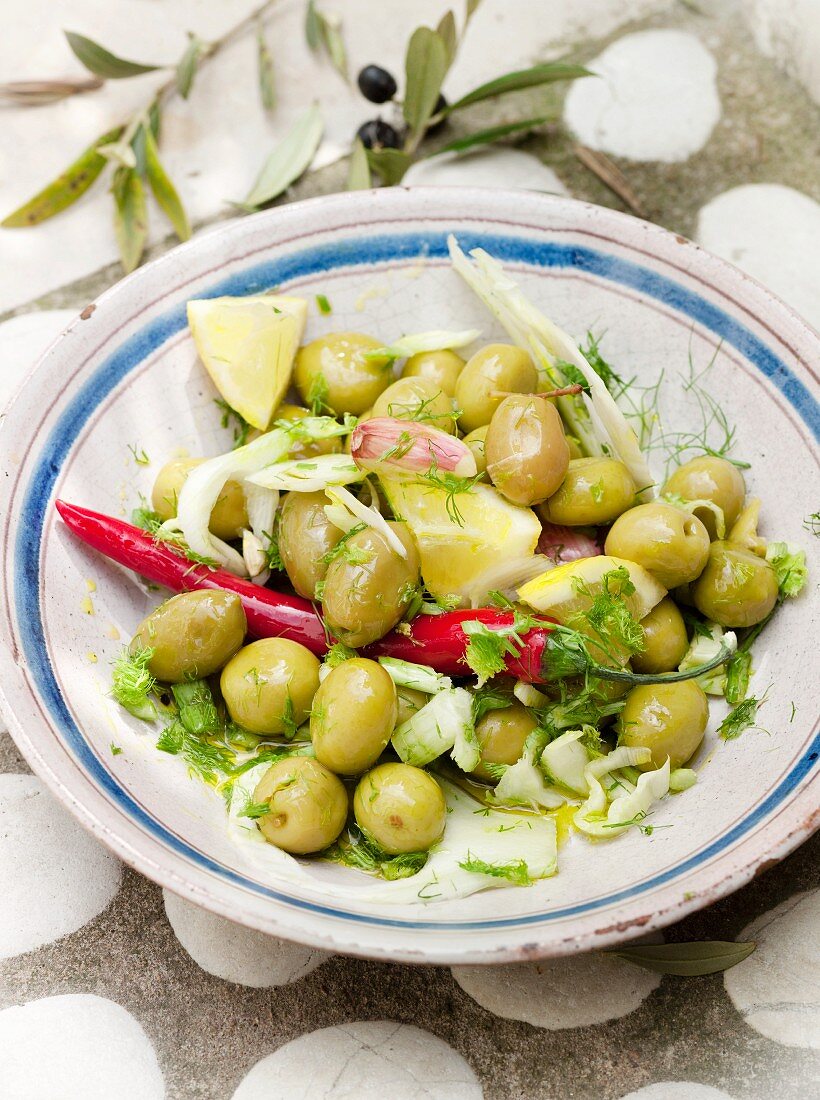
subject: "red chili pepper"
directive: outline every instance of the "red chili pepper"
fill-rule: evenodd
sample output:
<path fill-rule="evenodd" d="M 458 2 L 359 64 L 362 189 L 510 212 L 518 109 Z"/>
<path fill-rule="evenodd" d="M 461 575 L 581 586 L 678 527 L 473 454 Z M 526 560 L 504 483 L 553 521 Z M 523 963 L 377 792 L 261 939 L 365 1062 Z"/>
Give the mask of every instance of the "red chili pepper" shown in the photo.
<path fill-rule="evenodd" d="M 320 656 L 333 644 L 312 602 L 256 585 L 226 570 L 193 564 L 167 544 L 155 540 L 151 534 L 124 521 L 58 500 L 55 506 L 65 523 L 79 539 L 110 559 L 175 592 L 203 589 L 219 589 L 235 592 L 243 602 L 250 634 L 256 637 L 283 637 L 298 642 Z M 466 621 L 477 621 L 497 629 L 511 626 L 514 619 L 513 613 L 487 608 L 418 616 L 404 633 L 395 630 L 362 651 L 368 657 L 386 656 L 427 664 L 445 675 L 471 675 L 464 657 L 468 640 L 461 626 Z M 546 625 L 523 634 L 521 654 L 507 660 L 507 671 L 519 678 L 534 682 L 542 681 L 541 660 L 549 629 Z"/>

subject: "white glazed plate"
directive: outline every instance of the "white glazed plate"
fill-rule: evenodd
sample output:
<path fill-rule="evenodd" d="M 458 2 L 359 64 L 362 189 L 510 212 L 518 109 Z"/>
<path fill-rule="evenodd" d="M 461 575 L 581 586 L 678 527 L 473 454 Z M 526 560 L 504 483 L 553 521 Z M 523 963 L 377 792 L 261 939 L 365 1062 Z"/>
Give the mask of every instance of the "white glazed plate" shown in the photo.
<path fill-rule="evenodd" d="M 306 338 L 337 329 L 360 330 L 390 341 L 405 332 L 477 326 L 488 340 L 504 336 L 448 266 L 445 235 L 455 231 L 464 247 L 482 246 L 503 261 L 542 310 L 575 336 L 605 331 L 604 354 L 626 375 L 651 383 L 664 371 L 663 417 L 666 429 L 696 428 L 702 420 L 684 382 L 691 360 L 698 370 L 715 357 L 707 387 L 737 429 L 734 454 L 752 463 L 749 487 L 764 498 L 764 535 L 803 542 L 814 556 L 812 591 L 820 571 L 804 518 L 816 510 L 819 339 L 798 317 L 753 281 L 678 236 L 606 209 L 522 192 L 395 188 L 326 197 L 226 224 L 137 271 L 88 308 L 50 348 L 9 410 L 0 429 L 5 604 L 0 629 L 2 705 L 14 738 L 34 769 L 83 824 L 139 871 L 206 908 L 265 931 L 340 952 L 428 963 L 507 961 L 602 947 L 669 923 L 735 889 L 809 835 L 818 817 L 817 661 L 812 641 L 813 600 L 808 591 L 781 611 L 756 648 L 755 691 L 769 690 L 759 729 L 724 743 L 711 731 L 697 761 L 700 782 L 685 794 L 667 798 L 654 815 L 651 837 L 634 830 L 610 842 L 571 841 L 559 851 L 559 875 L 525 888 L 498 889 L 447 903 L 402 906 L 333 900 L 326 885 L 355 872 L 328 864 L 314 864 L 303 886 L 274 881 L 230 842 L 222 797 L 187 776 L 183 761 L 157 752 L 154 734 L 107 698 L 111 662 L 156 598 L 134 578 L 77 543 L 57 520 L 54 497 L 125 517 L 175 448 L 209 456 L 231 446 L 185 324 L 185 301 L 206 295 L 255 293 L 274 286 L 310 298 L 325 293 L 334 311 L 326 318 L 313 309 Z M 150 456 L 150 466 L 136 464 L 128 445 Z"/>

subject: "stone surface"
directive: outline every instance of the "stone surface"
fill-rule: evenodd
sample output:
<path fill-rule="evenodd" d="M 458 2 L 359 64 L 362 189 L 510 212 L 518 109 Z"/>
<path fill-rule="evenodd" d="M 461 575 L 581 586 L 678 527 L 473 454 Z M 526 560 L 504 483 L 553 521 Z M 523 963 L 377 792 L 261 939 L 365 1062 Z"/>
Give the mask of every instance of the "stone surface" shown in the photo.
<path fill-rule="evenodd" d="M 243 1080 L 232 1100 L 325 1100 L 331 1098 L 361 1100 L 478 1100 L 484 1095 L 481 1085 L 467 1063 L 444 1042 L 416 1027 L 383 1021 L 353 1023 L 313 1032 L 289 1043 L 257 1064 Z"/>
<path fill-rule="evenodd" d="M 152 1046 L 139 1023 L 124 1009 L 113 1001 L 92 995 L 77 994 L 49 997 L 5 1009 L 0 1014 L 0 1082 L 5 1100 L 112 1100 L 113 1096 L 126 1100 L 163 1100 L 165 1093 L 163 1078 Z"/>
<path fill-rule="evenodd" d="M 119 861 L 89 835 L 46 791 L 39 779 L 29 775 L 0 774 L 0 955 L 0 959 L 22 954 L 77 930 L 105 910 L 119 888 L 121 873 Z"/>
<path fill-rule="evenodd" d="M 820 103 L 820 10 L 815 0 L 751 0 L 743 5 L 757 44 L 763 54 L 776 60 L 785 73 L 801 81 L 815 101 Z"/>
<path fill-rule="evenodd" d="M 329 957 L 327 953 L 278 939 L 243 927 L 192 904 L 167 890 L 162 890 L 166 914 L 179 941 L 195 962 L 207 972 L 226 981 L 257 988 L 278 986 L 297 981 L 316 968 Z"/>
<path fill-rule="evenodd" d="M 650 1085 L 628 1094 L 621 1100 L 731 1100 L 729 1094 L 720 1089 L 716 1089 L 710 1086 L 688 1081 L 665 1081 Z"/>

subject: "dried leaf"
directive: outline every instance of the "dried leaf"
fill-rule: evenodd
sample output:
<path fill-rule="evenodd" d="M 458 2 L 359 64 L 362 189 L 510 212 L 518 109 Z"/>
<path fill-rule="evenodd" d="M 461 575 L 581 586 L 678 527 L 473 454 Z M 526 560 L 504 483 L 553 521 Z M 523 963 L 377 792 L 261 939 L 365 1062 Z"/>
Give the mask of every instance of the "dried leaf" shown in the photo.
<path fill-rule="evenodd" d="M 450 112 L 498 95 L 535 86 L 594 75 L 588 69 L 579 65 L 557 61 L 540 64 L 528 69 L 509 73 L 481 85 L 458 100 L 447 108 Z"/>
<path fill-rule="evenodd" d="M 410 166 L 413 162 L 413 158 L 408 154 L 400 150 L 386 148 L 379 150 L 372 149 L 366 151 L 369 167 L 379 175 L 384 184 L 390 186 L 399 183 Z"/>
<path fill-rule="evenodd" d="M 189 42 L 178 64 L 176 72 L 176 87 L 183 99 L 187 99 L 192 88 L 199 60 L 204 44 L 202 39 L 188 31 Z"/>
<path fill-rule="evenodd" d="M 80 62 L 89 70 L 99 76 L 108 79 L 120 79 L 127 78 L 156 70 L 162 66 L 138 63 L 118 57 L 88 37 L 66 30 L 65 35 L 71 49 Z"/>
<path fill-rule="evenodd" d="M 126 273 L 130 272 L 138 266 L 144 250 L 147 237 L 147 215 L 143 183 L 135 169 L 120 168 L 115 172 L 112 188 L 115 206 L 114 225 L 123 267 Z"/>
<path fill-rule="evenodd" d="M 37 225 L 69 207 L 91 187 L 108 162 L 98 151 L 98 147 L 115 141 L 123 134 L 123 128 L 119 127 L 104 134 L 85 150 L 69 167 L 42 190 L 4 219 L 0 225 L 5 228 L 19 228 Z"/>
<path fill-rule="evenodd" d="M 530 131 L 550 120 L 546 117 L 539 117 L 500 125 L 481 131 L 465 135 L 453 141 L 436 151 L 435 155 L 448 152 L 460 152 L 478 145 L 491 143 L 508 135 L 525 131 Z"/>
<path fill-rule="evenodd" d="M 319 49 L 322 41 L 322 36 L 321 27 L 317 11 L 315 5 L 315 0 L 308 0 L 306 11 L 305 28 L 305 34 L 307 43 L 310 49 L 315 52 Z"/>
<path fill-rule="evenodd" d="M 242 206 L 255 209 L 277 197 L 309 167 L 321 140 L 323 132 L 323 122 L 319 108 L 314 103 L 297 121 L 285 137 L 269 156 Z"/>
<path fill-rule="evenodd" d="M 346 188 L 348 190 L 355 190 L 370 189 L 372 185 L 371 173 L 366 149 L 361 141 L 357 137 L 353 144 L 350 157 Z"/>
<path fill-rule="evenodd" d="M 447 68 L 451 66 L 455 56 L 458 44 L 458 39 L 455 18 L 452 10 L 448 10 L 441 19 L 435 31 L 444 42 Z"/>
<path fill-rule="evenodd" d="M 190 224 L 182 202 L 172 182 L 166 172 L 160 160 L 158 147 L 152 134 L 149 130 L 145 135 L 146 173 L 150 187 L 156 201 L 172 225 L 180 241 L 188 240 L 191 235 Z"/>
<path fill-rule="evenodd" d="M 261 22 L 257 29 L 257 49 L 258 77 L 261 101 L 265 110 L 270 111 L 274 110 L 276 98 L 273 59 L 264 36 L 264 30 Z"/>
<path fill-rule="evenodd" d="M 80 94 L 98 89 L 103 85 L 103 81 L 97 77 L 73 79 L 16 81 L 0 84 L 0 103 L 22 106 L 38 106 L 52 103 L 76 94 Z"/>
<path fill-rule="evenodd" d="M 347 58 L 341 30 L 341 20 L 336 16 L 319 13 L 319 18 L 322 38 L 332 63 L 343 79 L 348 80 Z"/>
<path fill-rule="evenodd" d="M 583 165 L 595 175 L 635 213 L 643 218 L 647 215 L 637 195 L 624 175 L 615 163 L 608 157 L 583 145 L 576 144 L 573 149 L 576 157 Z"/>
<path fill-rule="evenodd" d="M 741 962 L 755 950 L 756 942 L 702 941 L 701 942 L 673 943 L 621 947 L 608 952 L 653 972 L 686 977 L 706 975 L 727 970 Z"/>
<path fill-rule="evenodd" d="M 422 132 L 435 107 L 447 68 L 445 44 L 436 32 L 426 27 L 418 27 L 408 43 L 405 65 L 406 80 L 403 108 L 404 117 L 412 131 L 417 134 Z"/>

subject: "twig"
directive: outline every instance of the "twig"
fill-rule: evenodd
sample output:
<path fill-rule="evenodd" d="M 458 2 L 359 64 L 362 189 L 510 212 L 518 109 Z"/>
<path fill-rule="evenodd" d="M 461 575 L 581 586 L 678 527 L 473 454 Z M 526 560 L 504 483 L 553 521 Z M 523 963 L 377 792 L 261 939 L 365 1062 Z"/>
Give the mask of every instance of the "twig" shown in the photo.
<path fill-rule="evenodd" d="M 578 160 L 610 189 L 636 214 L 641 217 L 646 217 L 646 211 L 636 193 L 625 176 L 610 158 L 581 144 L 574 144 L 573 151 Z"/>

